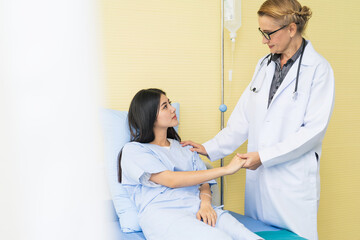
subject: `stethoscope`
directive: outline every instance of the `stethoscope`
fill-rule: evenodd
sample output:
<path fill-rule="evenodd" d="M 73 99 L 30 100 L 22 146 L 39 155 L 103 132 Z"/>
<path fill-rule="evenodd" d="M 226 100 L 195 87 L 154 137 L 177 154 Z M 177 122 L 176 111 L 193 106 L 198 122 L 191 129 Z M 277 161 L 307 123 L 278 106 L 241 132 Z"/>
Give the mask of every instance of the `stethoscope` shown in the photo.
<path fill-rule="evenodd" d="M 266 59 L 267 61 L 267 66 L 271 63 L 272 55 L 272 53 L 270 53 L 261 61 L 260 66 L 256 73 L 254 78 L 250 85 L 250 91 L 255 92 L 253 93 L 258 93 L 260 90 L 266 77 L 266 70 L 264 76 L 261 80 L 261 81 L 257 88 L 255 80 L 257 79 L 259 73 L 264 65 Z M 293 100 L 295 100 L 297 99 L 298 91 L 297 93 L 300 68 L 304 51 L 305 49 L 305 39 L 303 39 L 302 48 L 298 66 L 297 71 L 295 87 L 293 94 Z"/>

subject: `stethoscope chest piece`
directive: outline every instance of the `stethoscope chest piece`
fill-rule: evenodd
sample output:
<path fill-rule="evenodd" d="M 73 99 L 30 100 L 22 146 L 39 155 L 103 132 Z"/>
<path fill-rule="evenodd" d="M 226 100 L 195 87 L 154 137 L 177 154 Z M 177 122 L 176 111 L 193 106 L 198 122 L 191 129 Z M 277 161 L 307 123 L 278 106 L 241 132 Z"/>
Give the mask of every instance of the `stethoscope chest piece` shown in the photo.
<path fill-rule="evenodd" d="M 297 91 L 295 92 L 294 90 L 292 98 L 294 102 L 295 101 L 296 101 L 298 96 L 298 92 Z"/>

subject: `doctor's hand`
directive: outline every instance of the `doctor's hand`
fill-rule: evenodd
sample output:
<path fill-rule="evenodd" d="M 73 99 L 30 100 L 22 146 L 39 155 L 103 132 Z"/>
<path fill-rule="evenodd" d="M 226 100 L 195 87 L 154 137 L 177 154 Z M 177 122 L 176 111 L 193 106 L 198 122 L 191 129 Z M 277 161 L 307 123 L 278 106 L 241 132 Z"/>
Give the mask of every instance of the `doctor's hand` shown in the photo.
<path fill-rule="evenodd" d="M 246 160 L 241 158 L 237 155 L 235 155 L 229 164 L 224 167 L 227 170 L 227 174 L 230 175 L 235 173 L 239 170 L 246 164 Z"/>
<path fill-rule="evenodd" d="M 188 141 L 182 141 L 181 143 L 183 148 L 184 147 L 189 145 L 193 147 L 189 150 L 193 152 L 195 151 L 200 154 L 208 157 L 208 154 L 206 150 L 203 145 L 196 143 L 190 140 L 186 140 Z"/>
<path fill-rule="evenodd" d="M 201 220 L 205 223 L 211 226 L 215 227 L 217 218 L 217 215 L 211 204 L 211 202 L 205 201 L 201 201 L 200 206 L 200 208 L 196 215 L 196 218 L 201 221 Z"/>
<path fill-rule="evenodd" d="M 250 153 L 242 154 L 237 154 L 237 156 L 241 158 L 246 160 L 245 164 L 243 166 L 244 168 L 252 170 L 256 170 L 258 167 L 262 165 L 262 163 L 260 159 L 259 153 L 257 152 L 248 152 Z"/>

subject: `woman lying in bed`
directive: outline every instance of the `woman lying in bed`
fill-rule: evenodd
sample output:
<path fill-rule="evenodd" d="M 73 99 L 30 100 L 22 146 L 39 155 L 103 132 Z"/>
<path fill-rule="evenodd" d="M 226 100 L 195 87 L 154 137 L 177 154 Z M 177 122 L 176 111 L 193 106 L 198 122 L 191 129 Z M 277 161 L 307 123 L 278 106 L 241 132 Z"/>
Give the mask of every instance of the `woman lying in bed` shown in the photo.
<path fill-rule="evenodd" d="M 201 239 L 212 240 L 243 239 L 252 240 L 261 238 L 247 229 L 227 212 L 217 208 L 213 208 L 211 204 L 211 194 L 210 185 L 216 184 L 215 178 L 237 172 L 244 165 L 244 160 L 235 156 L 227 166 L 207 170 L 197 153 L 190 152 L 189 147 L 182 147 L 179 142 L 180 138 L 173 127 L 179 124 L 174 109 L 163 91 L 158 89 L 149 89 L 139 91 L 132 100 L 128 114 L 128 120 L 130 128 L 132 142 L 125 145 L 119 157 L 119 179 L 127 189 L 139 212 L 139 223 L 147 240 Z"/>

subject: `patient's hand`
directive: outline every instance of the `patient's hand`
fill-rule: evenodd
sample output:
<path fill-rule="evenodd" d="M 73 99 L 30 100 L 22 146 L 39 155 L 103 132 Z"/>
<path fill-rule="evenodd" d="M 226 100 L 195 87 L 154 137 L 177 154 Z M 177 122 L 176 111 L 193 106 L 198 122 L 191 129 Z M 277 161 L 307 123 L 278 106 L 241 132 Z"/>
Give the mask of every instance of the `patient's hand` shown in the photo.
<path fill-rule="evenodd" d="M 203 145 L 196 143 L 190 140 L 186 140 L 188 141 L 182 141 L 181 143 L 183 148 L 184 147 L 189 145 L 193 147 L 193 148 L 189 149 L 193 152 L 195 151 L 198 152 L 198 153 L 208 157 L 208 154 L 206 150 Z"/>
<path fill-rule="evenodd" d="M 211 226 L 215 227 L 217 218 L 217 215 L 211 204 L 211 202 L 205 201 L 201 201 L 200 208 L 196 215 L 196 218 L 201 221 L 202 218 L 203 222 Z"/>
<path fill-rule="evenodd" d="M 234 156 L 230 163 L 226 166 L 225 167 L 228 173 L 226 174 L 230 175 L 235 173 L 245 165 L 246 160 L 242 159 L 238 154 Z"/>

